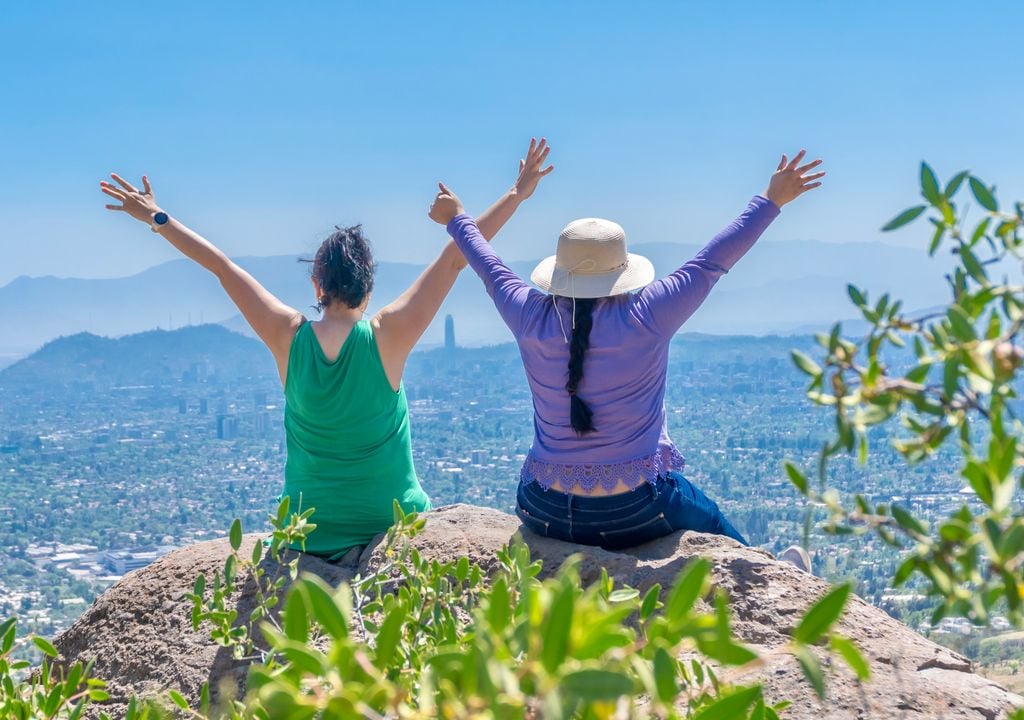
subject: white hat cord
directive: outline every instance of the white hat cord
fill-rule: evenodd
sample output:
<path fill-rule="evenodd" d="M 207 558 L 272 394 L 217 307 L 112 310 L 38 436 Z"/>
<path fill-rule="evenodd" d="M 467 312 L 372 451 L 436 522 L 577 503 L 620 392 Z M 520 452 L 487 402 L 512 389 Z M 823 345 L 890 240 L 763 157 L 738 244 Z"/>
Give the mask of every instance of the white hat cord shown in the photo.
<path fill-rule="evenodd" d="M 572 330 L 575 331 L 576 327 L 576 308 L 575 285 L 575 274 L 582 269 L 586 265 L 588 270 L 592 268 L 596 265 L 594 260 L 590 258 L 585 258 L 572 268 L 567 271 L 569 282 L 569 288 L 572 301 Z M 566 344 L 568 344 L 569 339 L 564 330 L 564 326 L 560 312 L 557 306 L 556 296 L 558 292 L 553 292 L 551 295 L 553 306 L 558 317 L 561 331 Z"/>

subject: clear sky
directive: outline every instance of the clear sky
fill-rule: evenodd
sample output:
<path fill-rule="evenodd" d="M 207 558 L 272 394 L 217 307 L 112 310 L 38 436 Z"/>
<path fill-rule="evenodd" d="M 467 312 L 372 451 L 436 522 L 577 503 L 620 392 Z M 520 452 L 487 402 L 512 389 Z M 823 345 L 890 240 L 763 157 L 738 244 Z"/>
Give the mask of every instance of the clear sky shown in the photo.
<path fill-rule="evenodd" d="M 1024 198 L 1024 59 L 1019 44 L 1024 2 L 763 2 L 498 3 L 178 2 L 162 3 L 5 2 L 0 13 L 0 161 L 7 182 L 0 200 L 0 285 L 22 274 L 100 277 L 128 274 L 175 256 L 173 251 L 142 226 L 105 211 L 96 181 L 113 169 L 133 179 L 148 172 L 163 206 L 236 256 L 309 252 L 333 224 L 363 222 L 382 260 L 426 261 L 440 248 L 443 235 L 424 215 L 438 178 L 443 179 L 477 212 L 508 185 L 531 134 L 550 138 L 556 170 L 498 243 L 509 259 L 548 255 L 560 228 L 573 217 L 596 215 L 619 220 L 632 241 L 702 241 L 735 215 L 749 195 L 762 189 L 780 153 L 803 146 L 827 159 L 826 187 L 788 208 L 766 240 L 813 239 L 837 242 L 877 240 L 880 225 L 915 199 L 918 161 L 929 158 L 944 179 L 965 167 L 998 184 L 1002 197 Z M 924 229 L 902 233 L 900 243 L 921 240 Z"/>

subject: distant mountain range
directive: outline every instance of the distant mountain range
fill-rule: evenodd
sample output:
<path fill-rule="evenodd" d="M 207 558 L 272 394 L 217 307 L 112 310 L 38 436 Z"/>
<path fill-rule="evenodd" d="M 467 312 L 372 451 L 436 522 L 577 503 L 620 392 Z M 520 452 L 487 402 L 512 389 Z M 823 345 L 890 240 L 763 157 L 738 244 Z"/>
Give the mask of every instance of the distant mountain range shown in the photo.
<path fill-rule="evenodd" d="M 947 255 L 932 260 L 921 250 L 876 243 L 833 244 L 809 241 L 762 242 L 727 275 L 683 330 L 723 335 L 807 332 L 856 315 L 846 296 L 845 285 L 851 281 L 874 292 L 896 289 L 908 308 L 938 305 L 947 299 L 943 275 L 951 264 Z M 21 276 L 0 289 L 0 367 L 57 337 L 86 332 L 104 336 L 117 336 L 152 329 L 215 322 L 248 334 L 249 330 L 213 276 L 186 259 L 164 263 L 132 276 L 112 279 L 89 279 Z M 478 345 L 508 341 L 510 337 L 471 271 L 465 271 L 423 340 L 425 346 L 442 342 L 444 314 L 453 314 L 459 344 Z M 292 256 L 238 258 L 238 262 L 285 302 L 308 312 L 313 299 L 307 269 Z M 398 296 L 424 268 L 418 265 L 382 262 L 379 267 L 372 310 Z M 650 257 L 660 275 L 669 273 L 697 252 L 698 246 L 667 243 L 635 245 L 632 250 Z M 513 269 L 526 278 L 536 262 L 510 262 Z"/>
<path fill-rule="evenodd" d="M 199 380 L 242 381 L 253 378 L 277 377 L 272 355 L 259 341 L 216 324 L 207 324 L 172 330 L 153 330 L 112 339 L 84 333 L 61 337 L 46 344 L 29 355 L 0 370 L 0 393 L 31 387 L 94 389 L 146 385 L 165 385 L 189 376 Z M 791 348 L 810 350 L 814 342 L 807 336 L 726 336 L 684 333 L 675 338 L 674 361 L 692 361 L 704 366 L 778 359 L 788 363 Z M 513 343 L 492 348 L 471 350 L 467 352 L 507 355 L 512 362 L 518 362 L 518 354 Z M 410 363 L 411 367 L 426 354 L 416 353 Z"/>

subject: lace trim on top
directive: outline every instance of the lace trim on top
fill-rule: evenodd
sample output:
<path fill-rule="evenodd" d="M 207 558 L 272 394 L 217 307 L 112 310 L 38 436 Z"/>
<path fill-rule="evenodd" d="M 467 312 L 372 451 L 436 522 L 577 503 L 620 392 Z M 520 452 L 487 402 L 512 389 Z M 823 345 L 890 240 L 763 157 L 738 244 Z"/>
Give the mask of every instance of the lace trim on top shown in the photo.
<path fill-rule="evenodd" d="M 682 471 L 685 465 L 685 459 L 674 446 L 660 449 L 652 455 L 632 460 L 609 464 L 567 464 L 546 462 L 529 455 L 521 470 L 521 482 L 535 481 L 547 491 L 557 481 L 563 490 L 578 488 L 587 493 L 593 491 L 599 483 L 603 489 L 610 492 L 615 488 L 620 480 L 631 489 L 635 489 L 644 483 L 652 481 L 670 471 Z"/>

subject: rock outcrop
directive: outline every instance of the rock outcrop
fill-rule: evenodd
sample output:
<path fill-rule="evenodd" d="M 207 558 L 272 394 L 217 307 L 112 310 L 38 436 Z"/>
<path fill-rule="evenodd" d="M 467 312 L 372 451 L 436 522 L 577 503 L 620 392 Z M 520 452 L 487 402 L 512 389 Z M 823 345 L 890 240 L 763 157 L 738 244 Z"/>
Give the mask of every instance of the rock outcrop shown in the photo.
<path fill-rule="evenodd" d="M 529 533 L 514 517 L 498 511 L 458 504 L 430 512 L 425 531 L 412 542 L 425 557 L 443 560 L 466 556 L 485 567 L 494 566 L 494 552 L 519 532 L 549 573 L 573 553 L 584 553 L 581 571 L 584 583 L 599 579 L 602 566 L 618 581 L 644 590 L 656 581 L 669 586 L 689 559 L 700 555 L 713 562 L 715 583 L 729 592 L 737 635 L 761 654 L 764 662 L 725 675 L 736 682 L 760 679 L 771 700 L 789 699 L 794 703 L 784 716 L 791 719 L 907 718 L 996 719 L 1024 700 L 972 672 L 969 660 L 928 640 L 857 597 L 852 598 L 838 628 L 858 645 L 871 665 L 873 679 L 862 687 L 844 667 L 830 674 L 827 700 L 821 703 L 806 684 L 795 658 L 784 650 L 790 631 L 807 606 L 826 592 L 828 583 L 778 561 L 765 551 L 743 547 L 728 538 L 688 532 L 677 533 L 628 551 L 614 552 L 555 541 Z M 215 688 L 223 681 L 244 684 L 244 671 L 225 650 L 213 646 L 205 632 L 191 629 L 189 594 L 196 576 L 222 568 L 229 549 L 226 539 L 183 548 L 127 576 L 101 596 L 55 643 L 65 659 L 95 659 L 95 674 L 110 681 L 111 708 L 115 716 L 131 693 L 145 694 L 173 687 L 195 700 L 204 681 Z M 381 554 L 377 546 L 369 546 L 356 563 L 333 565 L 305 556 L 301 567 L 335 585 L 380 564 Z M 238 609 L 241 618 L 253 609 L 243 594 Z M 250 552 L 259 535 L 246 535 L 242 552 Z"/>

